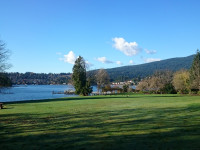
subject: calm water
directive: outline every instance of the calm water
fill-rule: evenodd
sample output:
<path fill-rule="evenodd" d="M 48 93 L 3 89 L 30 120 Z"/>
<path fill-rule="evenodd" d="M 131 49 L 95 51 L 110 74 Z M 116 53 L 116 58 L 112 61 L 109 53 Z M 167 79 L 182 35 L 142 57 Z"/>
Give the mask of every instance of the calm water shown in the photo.
<path fill-rule="evenodd" d="M 73 86 L 65 85 L 31 85 L 23 86 L 25 85 L 21 85 L 19 86 L 15 86 L 11 88 L 4 89 L 0 89 L 1 90 L 0 97 L 0 102 L 20 101 L 29 100 L 33 100 L 48 99 L 57 98 L 77 96 L 78 95 L 74 95 L 56 94 L 52 94 L 52 91 L 59 92 L 64 92 L 65 90 L 74 89 Z"/>
<path fill-rule="evenodd" d="M 70 97 L 78 96 L 79 95 L 74 95 L 56 94 L 52 94 L 53 90 L 55 92 L 63 92 L 66 90 L 74 90 L 74 87 L 69 85 L 26 85 L 28 86 L 22 85 L 17 85 L 19 86 L 14 86 L 10 88 L 3 88 L 5 89 L 0 88 L 0 102 L 8 102 L 17 101 L 34 100 L 51 99 L 55 98 Z M 97 91 L 97 87 L 95 86 L 93 86 L 93 91 L 95 92 Z M 135 89 L 135 86 L 132 86 L 133 89 Z"/>

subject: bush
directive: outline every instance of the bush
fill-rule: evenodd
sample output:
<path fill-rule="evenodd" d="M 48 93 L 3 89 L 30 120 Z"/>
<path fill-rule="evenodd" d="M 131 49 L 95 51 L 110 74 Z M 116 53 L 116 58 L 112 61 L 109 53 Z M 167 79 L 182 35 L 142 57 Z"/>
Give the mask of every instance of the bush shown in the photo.
<path fill-rule="evenodd" d="M 192 90 L 188 93 L 191 95 L 200 95 L 200 91 Z"/>
<path fill-rule="evenodd" d="M 189 94 L 190 93 L 189 90 L 181 90 L 176 93 L 178 94 Z"/>
<path fill-rule="evenodd" d="M 161 89 L 161 92 L 164 94 L 176 94 L 177 93 L 174 87 L 170 82 L 168 85 L 167 83 L 164 87 L 164 88 Z"/>
<path fill-rule="evenodd" d="M 123 91 L 124 93 L 128 92 L 129 85 L 123 85 Z"/>
<path fill-rule="evenodd" d="M 8 87 L 12 86 L 12 82 L 11 81 L 6 75 L 7 74 L 0 73 L 0 87 Z"/>
<path fill-rule="evenodd" d="M 137 92 L 140 94 L 144 94 L 146 92 L 142 91 Z"/>
<path fill-rule="evenodd" d="M 191 91 L 193 94 L 197 94 L 199 90 L 197 89 L 191 89 Z"/>
<path fill-rule="evenodd" d="M 102 88 L 102 91 L 105 92 L 112 91 L 112 89 L 110 85 L 106 85 L 106 86 Z"/>
<path fill-rule="evenodd" d="M 177 93 L 178 94 L 182 94 L 179 90 Z"/>

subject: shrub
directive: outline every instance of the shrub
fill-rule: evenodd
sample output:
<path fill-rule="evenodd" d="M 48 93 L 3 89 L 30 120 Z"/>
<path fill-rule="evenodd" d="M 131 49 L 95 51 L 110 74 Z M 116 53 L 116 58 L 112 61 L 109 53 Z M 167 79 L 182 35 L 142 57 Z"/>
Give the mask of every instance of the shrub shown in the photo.
<path fill-rule="evenodd" d="M 11 81 L 6 75 L 7 74 L 0 73 L 0 87 L 7 87 L 12 86 L 12 82 Z"/>
<path fill-rule="evenodd" d="M 123 91 L 124 93 L 128 92 L 129 85 L 123 85 Z"/>
<path fill-rule="evenodd" d="M 164 87 L 164 88 L 161 89 L 161 92 L 164 94 L 176 94 L 177 93 L 174 87 L 170 82 L 168 85 L 167 83 Z"/>

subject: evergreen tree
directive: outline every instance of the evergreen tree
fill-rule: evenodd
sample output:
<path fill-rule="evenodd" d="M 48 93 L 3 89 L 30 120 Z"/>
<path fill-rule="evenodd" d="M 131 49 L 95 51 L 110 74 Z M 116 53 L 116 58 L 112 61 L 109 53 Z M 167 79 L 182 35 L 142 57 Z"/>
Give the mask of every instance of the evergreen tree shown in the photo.
<path fill-rule="evenodd" d="M 86 86 L 84 88 L 84 95 L 90 95 L 88 94 L 92 93 L 92 91 L 93 91 L 91 86 L 90 81 L 86 81 Z"/>
<path fill-rule="evenodd" d="M 195 56 L 194 57 L 192 65 L 190 69 L 190 86 L 191 90 L 200 90 L 200 53 L 198 49 L 197 48 L 197 52 Z"/>
<path fill-rule="evenodd" d="M 128 92 L 129 85 L 125 84 L 124 86 L 123 84 L 123 91 L 124 93 Z"/>
<path fill-rule="evenodd" d="M 75 93 L 79 95 L 85 95 L 83 96 L 89 95 L 92 91 L 90 84 L 90 83 L 91 82 L 87 81 L 86 76 L 86 68 L 85 59 L 84 61 L 83 57 L 79 56 L 76 60 L 74 65 L 73 68 L 73 72 L 72 76 L 73 84 L 75 88 Z"/>
<path fill-rule="evenodd" d="M 7 87 L 12 86 L 11 80 L 7 77 L 5 73 L 0 73 L 0 88 L 3 87 Z"/>
<path fill-rule="evenodd" d="M 166 84 L 161 90 L 161 93 L 166 94 L 176 94 L 177 93 L 175 89 L 175 88 L 172 83 L 170 83 Z"/>

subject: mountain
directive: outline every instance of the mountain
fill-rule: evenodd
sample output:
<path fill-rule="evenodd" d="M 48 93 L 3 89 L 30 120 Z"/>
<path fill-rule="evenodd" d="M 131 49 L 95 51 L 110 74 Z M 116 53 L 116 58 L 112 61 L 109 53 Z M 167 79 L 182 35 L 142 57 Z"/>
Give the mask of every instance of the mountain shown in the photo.
<path fill-rule="evenodd" d="M 111 81 L 125 81 L 134 79 L 135 82 L 140 81 L 140 79 L 151 75 L 156 71 L 159 70 L 167 70 L 176 71 L 182 69 L 189 69 L 192 63 L 194 56 L 195 55 L 192 55 L 187 57 L 173 58 L 144 64 L 136 65 L 125 66 L 121 67 L 106 69 L 110 77 Z M 71 79 L 71 73 L 64 73 L 56 74 L 48 73 L 50 74 L 39 73 L 35 73 L 29 72 L 25 73 L 21 73 L 15 72 L 17 73 L 7 73 L 7 75 L 11 80 L 13 84 L 66 84 L 70 83 Z M 91 70 L 93 71 L 88 71 L 88 76 L 90 77 L 91 83 L 92 84 L 96 84 L 95 81 L 95 75 L 97 71 L 98 70 Z"/>
<path fill-rule="evenodd" d="M 192 56 L 184 57 L 180 57 L 163 60 L 154 62 L 137 65 L 132 65 L 114 68 L 108 69 L 106 69 L 110 77 L 111 81 L 122 81 L 129 80 L 135 78 L 143 78 L 152 75 L 155 71 L 160 70 L 167 70 L 176 71 L 182 69 L 189 69 L 192 63 L 194 56 L 195 55 L 190 55 Z M 96 72 L 98 70 L 92 70 L 94 71 L 89 71 L 90 76 Z"/>

